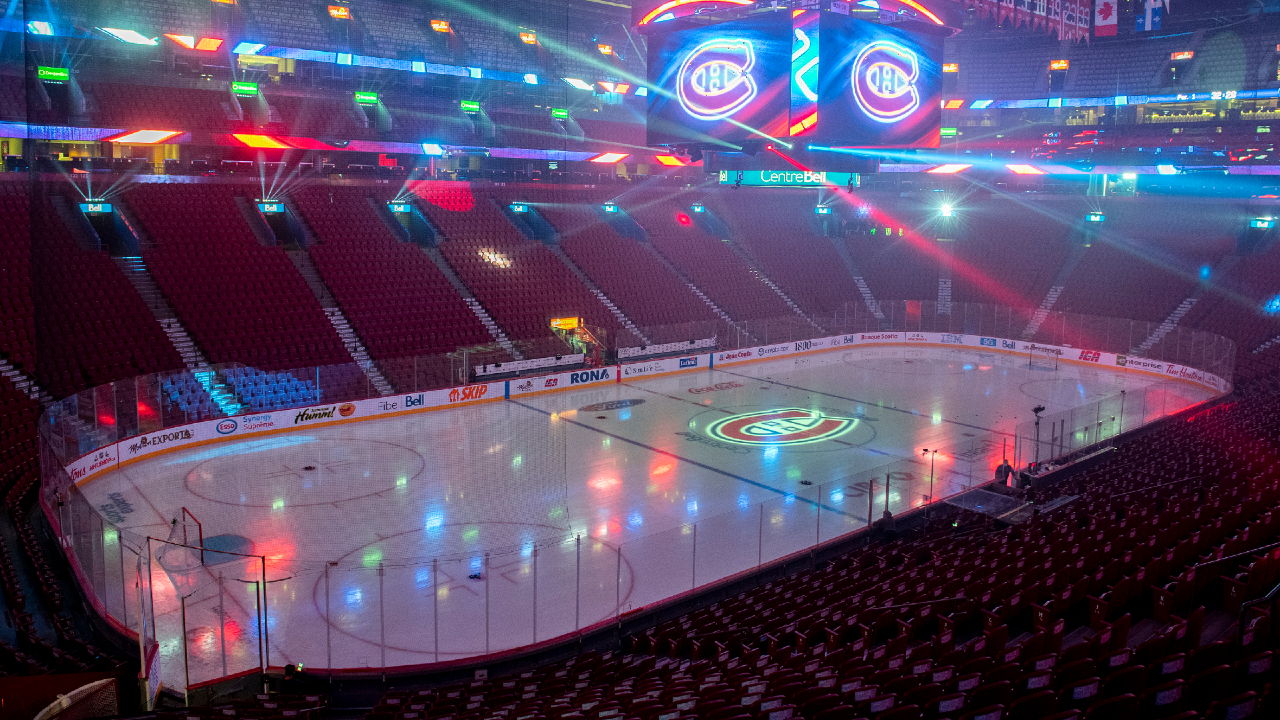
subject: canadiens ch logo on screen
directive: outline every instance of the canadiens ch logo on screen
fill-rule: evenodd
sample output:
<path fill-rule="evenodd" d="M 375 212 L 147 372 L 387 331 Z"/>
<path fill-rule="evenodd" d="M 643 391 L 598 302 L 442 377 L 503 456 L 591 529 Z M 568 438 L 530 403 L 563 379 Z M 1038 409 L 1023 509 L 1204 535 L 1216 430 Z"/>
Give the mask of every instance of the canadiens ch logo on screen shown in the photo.
<path fill-rule="evenodd" d="M 795 408 L 778 409 L 740 414 L 718 420 L 707 428 L 707 433 L 717 439 L 736 444 L 762 446 L 807 444 L 835 438 L 844 434 L 853 427 L 856 419 L 831 416 L 815 410 Z"/>
<path fill-rule="evenodd" d="M 920 95 L 916 85 L 921 76 L 918 54 L 896 42 L 881 40 L 868 44 L 857 56 L 852 67 L 852 81 L 855 100 L 860 109 L 871 119 L 883 123 L 897 122 L 908 117 L 920 107 Z"/>
<path fill-rule="evenodd" d="M 758 87 L 751 73 L 756 63 L 755 50 L 751 41 L 744 39 L 717 39 L 702 43 L 692 50 L 681 65 L 676 78 L 677 94 L 682 108 L 690 115 L 700 120 L 709 121 L 721 120 L 734 114 L 750 103 L 757 96 Z"/>

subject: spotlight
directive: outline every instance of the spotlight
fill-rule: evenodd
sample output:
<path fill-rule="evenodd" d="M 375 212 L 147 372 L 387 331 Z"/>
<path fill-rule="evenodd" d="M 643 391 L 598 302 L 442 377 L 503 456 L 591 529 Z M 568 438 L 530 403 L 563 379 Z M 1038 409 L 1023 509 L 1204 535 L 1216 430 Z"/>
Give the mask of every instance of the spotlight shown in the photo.
<path fill-rule="evenodd" d="M 954 217 L 954 207 L 950 204 L 943 204 L 940 208 L 939 212 L 941 217 L 949 218 Z"/>

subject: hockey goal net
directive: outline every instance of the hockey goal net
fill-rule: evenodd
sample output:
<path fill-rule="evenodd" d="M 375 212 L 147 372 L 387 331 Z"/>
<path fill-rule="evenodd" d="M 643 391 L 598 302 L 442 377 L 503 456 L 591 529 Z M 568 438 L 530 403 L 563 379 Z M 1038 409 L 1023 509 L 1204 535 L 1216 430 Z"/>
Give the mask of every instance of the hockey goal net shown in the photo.
<path fill-rule="evenodd" d="M 1033 369 L 1055 371 L 1058 369 L 1058 364 L 1060 352 L 1055 348 L 1035 345 L 1031 345 L 1029 349 L 1029 367 Z"/>

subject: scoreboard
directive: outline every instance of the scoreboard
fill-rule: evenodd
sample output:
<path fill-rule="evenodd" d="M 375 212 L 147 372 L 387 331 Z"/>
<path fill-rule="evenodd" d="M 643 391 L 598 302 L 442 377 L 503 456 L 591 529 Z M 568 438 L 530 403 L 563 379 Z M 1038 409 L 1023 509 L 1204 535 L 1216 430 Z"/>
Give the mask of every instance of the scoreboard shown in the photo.
<path fill-rule="evenodd" d="M 711 25 L 683 28 L 650 37 L 649 78 L 651 86 L 647 113 L 648 145 L 696 145 L 714 150 L 753 139 L 770 138 L 857 147 L 937 147 L 941 136 L 942 37 L 827 11 L 800 9 L 792 11 L 770 12 Z"/>

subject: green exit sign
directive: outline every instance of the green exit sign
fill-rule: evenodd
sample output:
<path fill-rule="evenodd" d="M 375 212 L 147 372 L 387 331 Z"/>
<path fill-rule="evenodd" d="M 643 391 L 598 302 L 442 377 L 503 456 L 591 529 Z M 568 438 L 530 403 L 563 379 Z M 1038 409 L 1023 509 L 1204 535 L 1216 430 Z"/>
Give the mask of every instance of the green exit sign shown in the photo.
<path fill-rule="evenodd" d="M 569 117 L 567 109 L 553 108 L 551 111 L 552 117 L 558 119 L 566 119 Z"/>
<path fill-rule="evenodd" d="M 59 83 L 69 81 L 69 72 L 68 68 L 38 66 L 38 78 L 44 82 Z"/>
<path fill-rule="evenodd" d="M 258 95 L 259 91 L 257 83 L 247 82 L 233 82 L 231 87 L 233 94 L 240 96 L 254 96 Z"/>
<path fill-rule="evenodd" d="M 461 110 L 465 113 L 478 113 L 480 110 L 479 102 L 463 100 L 460 103 Z"/>
<path fill-rule="evenodd" d="M 355 92 L 355 100 L 357 104 L 364 105 L 377 105 L 379 101 L 377 92 Z"/>

